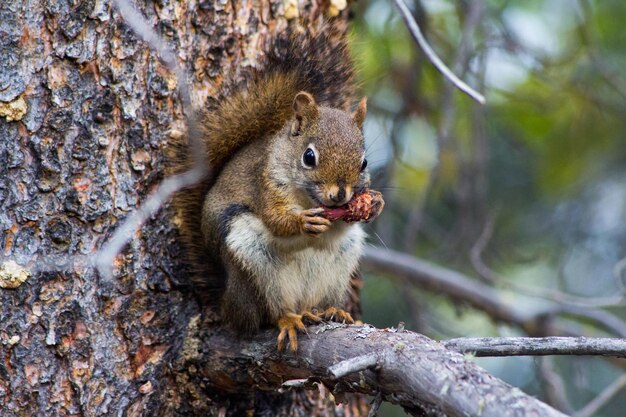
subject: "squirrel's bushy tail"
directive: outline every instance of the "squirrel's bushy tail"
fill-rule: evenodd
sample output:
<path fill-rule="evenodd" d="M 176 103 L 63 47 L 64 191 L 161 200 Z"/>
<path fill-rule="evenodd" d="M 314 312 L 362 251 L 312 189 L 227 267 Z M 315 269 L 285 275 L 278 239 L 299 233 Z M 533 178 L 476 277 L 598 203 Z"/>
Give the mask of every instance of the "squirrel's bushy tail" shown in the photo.
<path fill-rule="evenodd" d="M 262 140 L 279 131 L 293 115 L 293 99 L 298 92 L 306 91 L 314 96 L 318 104 L 348 111 L 355 100 L 355 91 L 353 69 L 345 35 L 331 25 L 326 25 L 315 36 L 308 33 L 287 33 L 271 38 L 266 42 L 265 53 L 256 68 L 243 75 L 244 82 L 225 82 L 217 97 L 209 101 L 204 109 L 199 113 L 197 130 L 209 170 L 206 180 L 202 183 L 178 193 L 174 199 L 178 225 L 186 245 L 190 263 L 193 268 L 192 275 L 198 275 L 194 284 L 221 285 L 220 279 L 213 283 L 219 264 L 211 265 L 207 250 L 202 247 L 203 238 L 200 230 L 203 199 L 221 170 L 231 157 L 240 149 L 255 140 Z M 171 147 L 172 151 L 170 174 L 190 169 L 197 157 L 187 143 L 176 143 Z"/>

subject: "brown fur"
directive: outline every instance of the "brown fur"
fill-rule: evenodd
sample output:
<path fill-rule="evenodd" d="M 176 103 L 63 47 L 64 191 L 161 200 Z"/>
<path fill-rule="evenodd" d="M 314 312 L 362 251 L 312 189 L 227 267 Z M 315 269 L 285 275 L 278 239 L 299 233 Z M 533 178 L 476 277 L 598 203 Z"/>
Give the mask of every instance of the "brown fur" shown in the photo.
<path fill-rule="evenodd" d="M 320 205 L 338 206 L 346 203 L 356 193 L 369 186 L 369 176 L 364 167 L 364 140 L 361 129 L 367 108 L 363 99 L 354 115 L 348 112 L 353 99 L 352 69 L 344 41 L 329 41 L 332 31 L 329 27 L 316 36 L 300 35 L 270 41 L 270 49 L 257 70 L 246 76 L 246 82 L 226 86 L 218 99 L 200 113 L 197 134 L 203 149 L 200 153 L 210 169 L 203 183 L 177 193 L 174 203 L 190 262 L 195 268 L 196 285 L 222 289 L 222 318 L 242 333 L 253 333 L 264 323 L 278 324 L 281 329 L 279 348 L 288 334 L 292 350 L 297 347 L 296 330 L 302 330 L 301 317 L 314 317 L 307 310 L 333 308 L 344 303 L 363 245 L 364 235 L 359 226 L 327 220 Z M 173 172 L 181 172 L 191 167 L 197 155 L 184 143 L 172 147 L 174 155 Z"/>
<path fill-rule="evenodd" d="M 200 229 L 203 200 L 228 160 L 241 148 L 255 140 L 269 137 L 281 129 L 293 114 L 293 98 L 300 90 L 306 90 L 314 96 L 318 103 L 348 111 L 354 100 L 353 70 L 345 38 L 331 25 L 323 27 L 317 35 L 307 33 L 285 34 L 267 40 L 266 51 L 257 68 L 244 75 L 244 82 L 224 82 L 219 95 L 197 114 L 198 126 L 190 126 L 190 134 L 199 138 L 203 148 L 201 160 L 205 161 L 209 169 L 203 181 L 176 194 L 173 201 L 177 223 L 185 248 L 193 286 L 220 290 L 224 285 L 224 269 L 218 255 L 203 243 L 205 239 Z M 190 170 L 198 157 L 190 147 L 187 138 L 173 139 L 168 152 L 169 165 L 168 176 Z"/>
<path fill-rule="evenodd" d="M 342 187 L 346 191 L 345 200 L 369 185 L 369 175 L 361 169 L 364 153 L 364 141 L 356 116 L 340 110 L 317 106 L 316 102 L 302 103 L 296 98 L 293 102 L 297 111 L 275 135 L 252 142 L 237 152 L 226 164 L 205 198 L 202 221 L 208 252 L 219 253 L 227 272 L 228 278 L 222 306 L 222 317 L 242 333 L 254 332 L 262 323 L 277 323 L 287 315 L 300 312 L 293 309 L 318 307 L 325 308 L 341 305 L 346 295 L 351 271 L 345 272 L 346 259 L 333 265 L 340 251 L 339 246 L 343 235 L 350 226 L 340 222 L 333 224 L 321 215 L 318 206 L 320 201 L 326 199 L 326 189 Z M 324 281 L 325 287 L 317 290 L 316 305 L 311 305 L 278 289 L 293 286 L 276 275 L 276 270 L 283 268 L 284 262 L 306 248 L 318 248 L 321 252 L 329 250 L 317 264 L 327 264 L 328 275 Z M 301 167 L 303 153 L 311 145 L 318 150 L 319 161 L 314 170 Z M 231 228 L 232 222 L 242 214 L 250 217 L 235 233 Z M 349 264 L 356 264 L 360 251 L 356 249 L 353 254 L 348 250 Z M 299 281 L 307 274 L 302 270 L 295 270 L 290 280 Z M 237 250 L 252 250 L 253 254 L 237 252 Z M 261 220 L 256 227 L 253 219 Z M 233 240 L 240 249 L 233 248 Z M 266 274 L 264 268 L 271 269 Z"/>

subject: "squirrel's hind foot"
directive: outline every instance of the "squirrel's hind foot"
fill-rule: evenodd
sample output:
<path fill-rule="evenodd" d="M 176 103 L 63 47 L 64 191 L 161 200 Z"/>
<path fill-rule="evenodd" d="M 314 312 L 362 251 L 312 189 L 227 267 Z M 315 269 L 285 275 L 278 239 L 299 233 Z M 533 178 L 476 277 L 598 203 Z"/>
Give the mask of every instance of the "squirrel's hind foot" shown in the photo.
<path fill-rule="evenodd" d="M 284 350 L 286 339 L 288 339 L 290 350 L 295 353 L 298 349 L 297 332 L 306 333 L 304 322 L 305 321 L 313 323 L 318 323 L 322 321 L 321 318 L 310 312 L 306 311 L 301 314 L 287 313 L 278 319 L 278 325 L 280 332 L 277 341 L 277 346 L 279 353 Z"/>

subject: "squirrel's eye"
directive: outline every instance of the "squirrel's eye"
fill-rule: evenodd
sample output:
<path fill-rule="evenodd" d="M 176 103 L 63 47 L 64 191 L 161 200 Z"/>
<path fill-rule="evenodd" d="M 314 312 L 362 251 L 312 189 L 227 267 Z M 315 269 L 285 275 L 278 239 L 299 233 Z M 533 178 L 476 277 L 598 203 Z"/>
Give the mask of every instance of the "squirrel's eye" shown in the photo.
<path fill-rule="evenodd" d="M 367 165 L 367 159 L 364 159 L 361 166 L 361 171 L 364 171 L 366 169 Z"/>
<path fill-rule="evenodd" d="M 303 154 L 302 159 L 303 166 L 306 168 L 312 168 L 316 166 L 316 156 L 314 150 L 310 148 L 307 148 Z"/>

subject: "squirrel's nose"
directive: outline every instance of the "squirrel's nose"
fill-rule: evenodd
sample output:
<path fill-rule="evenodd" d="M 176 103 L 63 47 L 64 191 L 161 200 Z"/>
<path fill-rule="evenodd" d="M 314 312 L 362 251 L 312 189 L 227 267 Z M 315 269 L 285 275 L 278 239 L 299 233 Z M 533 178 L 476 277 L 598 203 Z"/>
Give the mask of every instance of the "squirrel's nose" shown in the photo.
<path fill-rule="evenodd" d="M 344 201 L 346 196 L 346 192 L 345 187 L 341 186 L 337 187 L 337 188 L 336 192 L 331 191 L 329 194 L 329 198 L 335 203 L 339 203 Z"/>

